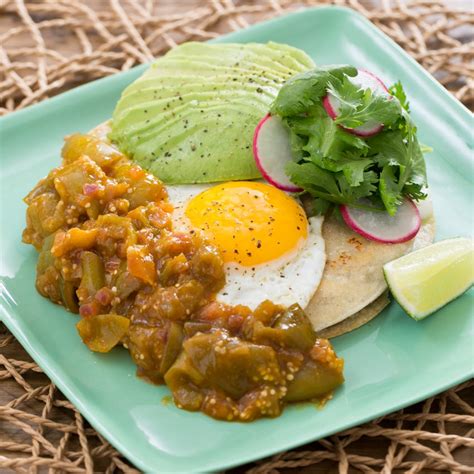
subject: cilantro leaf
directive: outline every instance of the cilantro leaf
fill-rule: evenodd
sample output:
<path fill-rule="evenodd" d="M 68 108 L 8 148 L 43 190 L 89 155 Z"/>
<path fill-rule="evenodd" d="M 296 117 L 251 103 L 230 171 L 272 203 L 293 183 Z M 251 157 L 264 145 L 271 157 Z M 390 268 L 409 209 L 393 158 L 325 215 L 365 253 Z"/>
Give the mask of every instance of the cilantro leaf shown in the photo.
<path fill-rule="evenodd" d="M 368 149 L 367 144 L 361 138 L 346 132 L 339 127 L 335 123 L 328 115 L 320 103 L 311 107 L 304 116 L 288 117 L 285 121 L 291 133 L 290 139 L 292 143 L 298 143 L 300 147 L 299 151 L 306 152 L 306 156 L 312 157 L 315 159 L 323 157 L 329 157 L 334 160 L 342 158 L 345 152 L 354 148 L 360 150 L 360 154 L 364 155 Z M 293 137 L 293 135 L 297 135 L 299 140 Z"/>
<path fill-rule="evenodd" d="M 371 166 L 372 162 L 370 158 L 355 159 L 348 158 L 339 161 L 340 167 L 347 179 L 351 186 L 358 186 L 363 182 L 364 178 L 364 172 L 367 168 Z"/>
<path fill-rule="evenodd" d="M 379 189 L 381 198 L 388 212 L 393 215 L 401 201 L 402 195 L 419 199 L 423 194 L 422 189 L 426 184 L 426 169 L 422 153 L 414 131 L 411 129 L 409 134 L 400 130 L 392 131 L 385 131 L 369 139 L 368 142 L 371 152 L 375 153 L 374 158 L 381 170 Z M 411 185 L 411 187 L 405 189 L 405 185 Z"/>
<path fill-rule="evenodd" d="M 270 111 L 272 115 L 277 115 L 284 117 L 296 115 L 304 113 L 310 106 L 319 102 L 322 97 L 326 94 L 326 90 L 329 83 L 342 80 L 345 74 L 349 76 L 355 76 L 357 73 L 357 69 L 350 66 L 341 65 L 339 66 L 332 66 L 322 67 L 299 74 L 289 79 L 280 90 L 277 99 L 273 104 Z"/>
<path fill-rule="evenodd" d="M 376 174 L 372 171 L 363 172 L 363 178 L 358 186 L 353 186 L 343 172 L 330 172 L 311 162 L 307 162 L 299 164 L 291 162 L 286 165 L 286 170 L 292 181 L 314 197 L 339 204 L 355 204 L 360 198 L 370 196 L 377 190 L 376 183 L 378 179 Z"/>
<path fill-rule="evenodd" d="M 422 150 L 416 136 L 416 129 L 408 112 L 408 103 L 401 83 L 394 84 L 391 89 L 393 96 L 375 94 L 370 90 L 362 90 L 350 80 L 358 73 L 356 69 L 349 66 L 326 66 L 294 77 L 285 84 L 271 107 L 271 113 L 279 115 L 288 128 L 294 161 L 287 164 L 286 171 L 291 180 L 313 198 L 312 212 L 325 213 L 330 203 L 339 204 L 361 205 L 361 199 L 368 198 L 374 207 L 385 210 L 393 216 L 405 196 L 417 200 L 425 198 L 426 172 Z M 383 130 L 373 137 L 363 139 L 346 130 L 371 122 L 384 124 Z M 326 113 L 321 100 L 329 91 L 338 102 L 338 117 L 334 120 Z"/>
<path fill-rule="evenodd" d="M 400 115 L 400 111 L 401 105 L 395 97 L 390 100 L 384 95 L 373 93 L 370 89 L 362 90 L 346 76 L 342 81 L 334 82 L 329 85 L 328 90 L 331 94 L 338 102 L 338 115 L 334 122 L 347 128 L 355 128 L 368 122 L 381 123 L 389 125 L 397 121 Z"/>
<path fill-rule="evenodd" d="M 408 102 L 406 94 L 400 81 L 399 81 L 395 83 L 389 88 L 389 90 L 390 94 L 398 99 L 399 102 L 402 107 L 408 112 L 409 112 L 409 102 Z"/>
<path fill-rule="evenodd" d="M 379 187 L 380 195 L 383 203 L 389 214 L 394 215 L 396 212 L 397 208 L 401 203 L 401 188 L 400 183 L 397 179 L 395 173 L 395 166 L 387 165 L 383 167 L 381 174 L 380 172 Z"/>

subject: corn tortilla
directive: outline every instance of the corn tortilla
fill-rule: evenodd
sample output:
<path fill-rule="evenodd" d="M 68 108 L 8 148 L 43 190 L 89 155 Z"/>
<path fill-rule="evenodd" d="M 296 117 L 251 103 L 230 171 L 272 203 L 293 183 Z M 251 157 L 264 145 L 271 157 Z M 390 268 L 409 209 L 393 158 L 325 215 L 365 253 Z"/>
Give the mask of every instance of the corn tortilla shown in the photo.
<path fill-rule="evenodd" d="M 326 334 L 332 334 L 329 338 L 348 332 L 373 319 L 387 304 L 387 296 L 382 296 L 387 289 L 382 269 L 384 264 L 431 243 L 434 239 L 435 227 L 434 217 L 430 217 L 425 221 L 416 237 L 410 241 L 398 244 L 384 244 L 368 240 L 351 230 L 334 212 L 323 224 L 323 236 L 326 246 L 327 261 L 320 285 L 305 311 L 319 335 L 327 329 Z"/>

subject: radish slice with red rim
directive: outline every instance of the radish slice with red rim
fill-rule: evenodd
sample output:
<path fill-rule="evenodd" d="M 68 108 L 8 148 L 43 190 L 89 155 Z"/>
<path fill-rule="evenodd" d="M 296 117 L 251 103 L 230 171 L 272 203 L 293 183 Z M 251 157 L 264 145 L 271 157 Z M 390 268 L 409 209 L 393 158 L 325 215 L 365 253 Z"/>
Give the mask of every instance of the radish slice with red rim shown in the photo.
<path fill-rule="evenodd" d="M 421 218 L 418 209 L 413 201 L 406 198 L 399 207 L 395 216 L 391 216 L 385 211 L 372 210 L 351 206 L 341 205 L 340 210 L 344 220 L 350 228 L 367 239 L 383 243 L 401 243 L 413 239 L 419 231 L 421 224 Z M 369 202 L 365 200 L 360 202 L 366 206 Z"/>
<path fill-rule="evenodd" d="M 290 181 L 285 171 L 286 164 L 293 160 L 291 150 L 289 134 L 279 117 L 268 114 L 259 122 L 255 130 L 253 142 L 253 152 L 256 164 L 264 179 L 271 184 L 282 190 L 290 192 L 300 192 L 303 190 Z"/>
<path fill-rule="evenodd" d="M 358 69 L 358 74 L 355 76 L 350 78 L 350 81 L 358 86 L 362 89 L 370 89 L 375 94 L 384 95 L 390 98 L 391 96 L 389 91 L 385 85 L 377 76 L 366 70 Z M 380 132 L 383 128 L 383 124 L 371 120 L 354 129 L 343 127 L 345 130 L 356 135 L 364 137 L 372 136 Z M 329 92 L 328 92 L 323 101 L 323 105 L 327 113 L 332 119 L 336 119 L 339 114 L 340 106 L 339 100 Z"/>

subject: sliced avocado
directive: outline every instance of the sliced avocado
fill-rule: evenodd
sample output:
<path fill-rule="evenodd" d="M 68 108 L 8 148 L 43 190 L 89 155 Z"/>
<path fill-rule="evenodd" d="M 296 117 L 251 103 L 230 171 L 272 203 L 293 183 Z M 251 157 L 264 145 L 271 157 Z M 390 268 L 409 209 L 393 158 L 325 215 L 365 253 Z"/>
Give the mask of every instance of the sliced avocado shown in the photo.
<path fill-rule="evenodd" d="M 313 61 L 302 51 L 289 46 L 275 43 L 259 44 L 212 44 L 191 42 L 178 46 L 154 62 L 147 71 L 124 91 L 113 114 L 110 138 L 126 154 L 169 184 L 197 183 L 260 178 L 252 153 L 252 143 L 254 130 L 260 119 L 267 113 L 281 86 L 291 76 L 314 67 Z"/>

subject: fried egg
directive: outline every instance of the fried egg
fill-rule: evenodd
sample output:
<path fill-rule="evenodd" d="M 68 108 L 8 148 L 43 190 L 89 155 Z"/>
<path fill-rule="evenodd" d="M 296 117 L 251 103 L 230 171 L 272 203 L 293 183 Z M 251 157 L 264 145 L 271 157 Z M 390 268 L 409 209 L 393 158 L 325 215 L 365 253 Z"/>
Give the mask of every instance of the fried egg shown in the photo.
<path fill-rule="evenodd" d="M 235 181 L 211 185 L 196 185 L 168 186 L 169 200 L 174 208 L 172 218 L 175 229 L 185 231 L 193 229 L 202 232 L 209 242 L 218 248 L 223 258 L 226 277 L 225 287 L 216 295 L 217 301 L 231 305 L 241 304 L 253 309 L 266 299 L 285 306 L 297 303 L 304 308 L 315 292 L 321 280 L 326 258 L 324 242 L 321 231 L 323 217 L 307 218 L 299 202 L 284 192 L 263 182 Z"/>

